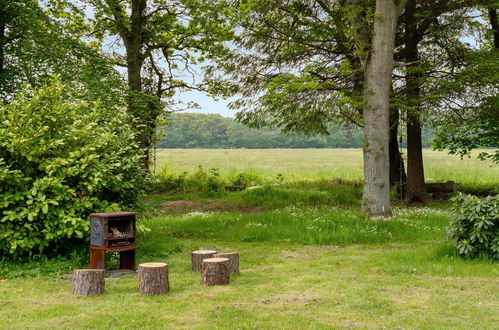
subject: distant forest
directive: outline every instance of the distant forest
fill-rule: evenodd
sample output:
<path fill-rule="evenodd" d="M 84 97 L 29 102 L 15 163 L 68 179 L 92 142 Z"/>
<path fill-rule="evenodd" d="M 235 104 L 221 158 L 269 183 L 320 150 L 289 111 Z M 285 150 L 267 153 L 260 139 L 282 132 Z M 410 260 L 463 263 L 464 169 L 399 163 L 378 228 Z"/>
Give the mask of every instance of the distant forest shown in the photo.
<path fill-rule="evenodd" d="M 318 135 L 312 136 L 283 134 L 278 128 L 265 128 L 257 129 L 249 128 L 237 122 L 233 119 L 216 114 L 205 114 L 184 113 L 173 115 L 167 125 L 160 128 L 165 134 L 157 144 L 157 148 L 202 148 L 225 149 L 241 148 L 256 149 L 279 148 L 362 148 L 362 130 L 357 127 L 348 127 L 337 125 L 331 125 L 329 129 L 329 135 Z M 429 146 L 429 142 L 434 137 L 431 129 L 423 128 L 423 142 L 425 146 Z"/>

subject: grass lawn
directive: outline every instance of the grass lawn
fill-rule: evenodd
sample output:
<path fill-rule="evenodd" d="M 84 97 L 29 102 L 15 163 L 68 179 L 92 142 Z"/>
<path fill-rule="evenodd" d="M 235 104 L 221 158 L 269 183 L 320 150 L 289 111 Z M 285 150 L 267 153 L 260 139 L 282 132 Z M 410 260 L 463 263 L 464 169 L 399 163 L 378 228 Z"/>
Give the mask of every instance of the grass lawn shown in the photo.
<path fill-rule="evenodd" d="M 137 224 L 144 229 L 139 236 L 138 262 L 161 261 L 169 264 L 171 293 L 163 296 L 143 296 L 138 293 L 138 280 L 133 274 L 106 280 L 106 293 L 100 296 L 82 297 L 71 295 L 71 282 L 63 275 L 75 268 L 88 266 L 88 255 L 81 253 L 67 259 L 31 261 L 27 263 L 3 262 L 0 266 L 0 328 L 10 329 L 25 328 L 224 328 L 228 329 L 265 328 L 307 329 L 312 328 L 463 328 L 497 329 L 499 322 L 499 263 L 486 260 L 464 260 L 458 257 L 445 237 L 444 229 L 451 216 L 445 203 L 419 208 L 395 207 L 393 219 L 370 220 L 357 209 L 360 191 L 352 192 L 351 187 L 309 183 L 303 186 L 292 184 L 224 194 L 150 195 Z M 190 251 L 202 248 L 216 249 L 222 252 L 239 251 L 241 258 L 241 275 L 232 277 L 229 286 L 203 287 L 200 283 L 201 275 L 190 270 Z"/>
<path fill-rule="evenodd" d="M 106 280 L 106 291 L 102 296 L 82 297 L 72 295 L 69 275 L 74 269 L 89 267 L 87 245 L 75 246 L 69 257 L 33 259 L 28 261 L 0 261 L 0 329 L 35 328 L 207 328 L 245 329 L 250 328 L 308 329 L 313 328 L 370 328 L 499 329 L 499 263 L 488 260 L 462 260 L 446 238 L 445 227 L 452 216 L 447 202 L 436 202 L 424 207 L 407 207 L 395 203 L 393 218 L 371 220 L 359 211 L 361 191 L 357 185 L 333 183 L 330 179 L 336 177 L 358 181 L 361 177 L 361 150 L 161 150 L 158 155 L 159 167 L 167 160 L 173 171 L 192 171 L 199 163 L 207 168 L 218 167 L 223 176 L 250 170 L 265 177 L 268 185 L 280 173 L 285 179 L 280 186 L 267 185 L 261 188 L 236 192 L 212 193 L 154 194 L 147 197 L 138 220 L 138 262 L 168 262 L 171 292 L 162 296 L 143 296 L 138 293 L 138 282 L 135 274 Z M 455 180 L 460 184 L 472 186 L 499 186 L 499 167 L 472 159 L 463 160 L 441 153 L 425 151 L 426 173 L 429 181 Z M 229 286 L 202 287 L 200 274 L 190 271 L 190 250 L 215 249 L 221 252 L 239 251 L 241 260 L 241 275 L 232 277 Z M 108 255 L 108 266 L 117 266 L 116 256 Z"/>

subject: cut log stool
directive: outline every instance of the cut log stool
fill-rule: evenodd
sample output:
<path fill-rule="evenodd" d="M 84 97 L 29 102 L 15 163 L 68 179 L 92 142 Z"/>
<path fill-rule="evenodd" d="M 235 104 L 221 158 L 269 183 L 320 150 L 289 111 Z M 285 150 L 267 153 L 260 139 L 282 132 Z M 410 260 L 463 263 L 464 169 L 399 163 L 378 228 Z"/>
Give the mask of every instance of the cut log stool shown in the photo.
<path fill-rule="evenodd" d="M 163 294 L 169 292 L 168 269 L 168 265 L 165 263 L 150 262 L 152 263 L 146 263 L 140 264 L 138 268 L 139 284 L 139 291 L 141 294 L 154 295 Z"/>
<path fill-rule="evenodd" d="M 79 295 L 90 295 L 101 294 L 104 292 L 105 280 L 104 276 L 106 271 L 102 269 L 80 269 L 74 271 L 72 280 L 73 282 L 73 293 Z"/>
<path fill-rule="evenodd" d="M 193 251 L 191 254 L 192 270 L 195 271 L 202 271 L 203 269 L 203 265 L 202 263 L 204 259 L 213 258 L 213 256 L 218 252 L 214 250 L 196 250 L 198 251 Z"/>
<path fill-rule="evenodd" d="M 231 253 L 219 253 L 214 255 L 214 258 L 225 258 L 229 259 L 228 268 L 229 266 L 229 272 L 232 273 L 239 274 L 239 255 L 236 251 Z"/>
<path fill-rule="evenodd" d="M 210 286 L 217 285 L 224 285 L 229 283 L 229 258 L 209 258 L 204 260 L 203 261 L 202 284 Z"/>

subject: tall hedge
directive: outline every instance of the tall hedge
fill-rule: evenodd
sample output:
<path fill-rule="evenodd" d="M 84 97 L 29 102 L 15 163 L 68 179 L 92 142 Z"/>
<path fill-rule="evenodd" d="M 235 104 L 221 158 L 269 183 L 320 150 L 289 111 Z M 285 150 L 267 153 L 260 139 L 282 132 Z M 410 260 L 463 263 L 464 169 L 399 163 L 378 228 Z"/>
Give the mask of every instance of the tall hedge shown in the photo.
<path fill-rule="evenodd" d="M 104 109 L 97 103 L 89 103 L 72 99 L 70 91 L 55 80 L 47 86 L 37 90 L 27 90 L 16 97 L 11 103 L 0 106 L 0 255 L 16 256 L 41 253 L 48 247 L 52 248 L 76 238 L 88 238 L 88 213 L 113 210 L 136 203 L 143 190 L 147 175 L 140 165 L 141 153 L 136 144 L 129 118 L 123 110 L 116 108 Z"/>

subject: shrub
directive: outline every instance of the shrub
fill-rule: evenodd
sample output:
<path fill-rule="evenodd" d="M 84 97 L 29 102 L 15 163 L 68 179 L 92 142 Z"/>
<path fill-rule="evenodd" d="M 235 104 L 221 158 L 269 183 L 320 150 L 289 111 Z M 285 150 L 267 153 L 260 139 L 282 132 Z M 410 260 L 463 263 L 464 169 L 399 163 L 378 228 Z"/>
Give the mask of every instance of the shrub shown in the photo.
<path fill-rule="evenodd" d="M 246 188 L 247 187 L 261 184 L 263 182 L 262 178 L 258 175 L 254 173 L 248 172 L 242 172 L 235 174 L 231 179 L 231 185 L 238 187 L 242 187 Z"/>
<path fill-rule="evenodd" d="M 86 238 L 89 226 L 87 217 L 90 212 L 117 210 L 120 204 L 130 206 L 134 205 L 142 193 L 147 177 L 140 165 L 142 154 L 136 145 L 128 116 L 122 109 L 104 109 L 97 103 L 90 104 L 80 101 L 71 101 L 71 91 L 55 81 L 40 90 L 27 90 L 19 95 L 10 104 L 0 105 L 0 255 L 16 256 L 40 253 L 48 248 L 56 248 L 63 242 L 77 238 Z"/>
<path fill-rule="evenodd" d="M 179 192 L 183 191 L 184 183 L 187 175 L 188 175 L 187 171 L 180 174 L 170 171 L 167 162 L 156 174 L 153 179 L 150 187 L 152 191 L 157 192 L 163 193 L 168 192 Z"/>
<path fill-rule="evenodd" d="M 152 190 L 158 192 L 219 192 L 224 190 L 225 180 L 221 177 L 218 168 L 210 168 L 208 171 L 201 166 L 198 166 L 197 170 L 191 174 L 184 172 L 181 174 L 176 173 L 169 170 L 168 165 L 165 165 L 155 177 L 153 181 Z"/>
<path fill-rule="evenodd" d="M 455 214 L 447 228 L 448 234 L 452 240 L 460 255 L 470 257 L 477 257 L 488 256 L 499 260 L 499 195 L 480 198 L 470 195 L 459 194 L 450 200 L 454 203 L 453 210 Z"/>

